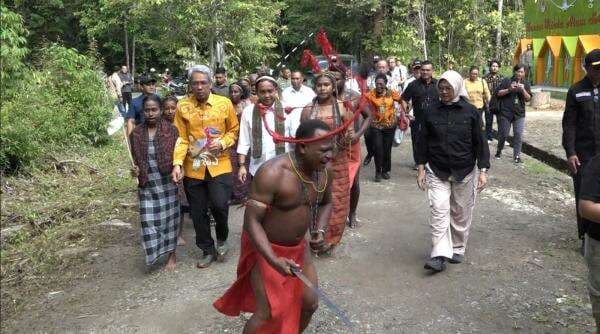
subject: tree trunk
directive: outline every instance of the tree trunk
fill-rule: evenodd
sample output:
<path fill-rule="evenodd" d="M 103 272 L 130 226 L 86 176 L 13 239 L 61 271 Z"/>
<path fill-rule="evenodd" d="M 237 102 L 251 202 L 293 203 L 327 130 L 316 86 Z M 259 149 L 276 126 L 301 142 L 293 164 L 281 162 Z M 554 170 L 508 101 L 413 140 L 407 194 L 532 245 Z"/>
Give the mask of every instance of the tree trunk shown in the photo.
<path fill-rule="evenodd" d="M 136 69 L 135 62 L 136 44 L 135 34 L 132 38 L 132 50 L 131 67 L 132 65 L 131 72 L 132 78 L 135 78 Z"/>
<path fill-rule="evenodd" d="M 129 50 L 129 43 L 128 30 L 127 23 L 127 19 L 126 15 L 123 22 L 124 36 L 125 58 L 125 64 L 127 65 L 128 69 L 131 69 L 130 63 Z"/>
<path fill-rule="evenodd" d="M 383 2 L 382 2 L 380 6 L 376 11 L 373 17 L 373 35 L 375 40 L 378 41 L 380 40 L 383 34 L 383 29 L 385 17 L 385 10 Z"/>
<path fill-rule="evenodd" d="M 424 60 L 428 60 L 428 55 L 426 38 L 425 19 L 426 21 L 425 8 L 425 2 L 423 1 L 418 4 L 418 12 L 417 10 L 418 15 L 419 33 L 423 43 L 423 48 Z"/>
<path fill-rule="evenodd" d="M 503 8 L 503 0 L 498 0 L 498 6 L 499 20 L 497 28 L 496 41 L 495 59 L 500 59 L 500 55 L 502 42 L 502 22 L 503 12 L 502 14 Z"/>

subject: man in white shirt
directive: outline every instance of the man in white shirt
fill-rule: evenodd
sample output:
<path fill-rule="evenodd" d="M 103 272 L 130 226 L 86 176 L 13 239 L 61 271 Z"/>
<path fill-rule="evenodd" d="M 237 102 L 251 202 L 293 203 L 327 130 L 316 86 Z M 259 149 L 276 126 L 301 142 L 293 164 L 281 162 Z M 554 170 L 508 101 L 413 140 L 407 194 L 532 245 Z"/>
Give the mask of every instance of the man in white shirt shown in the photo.
<path fill-rule="evenodd" d="M 389 57 L 388 59 L 389 75 L 393 78 L 391 79 L 398 83 L 398 86 L 394 88 L 399 91 L 401 91 L 401 87 L 403 83 L 405 78 L 402 74 L 400 67 L 397 66 L 397 61 L 395 57 Z"/>
<path fill-rule="evenodd" d="M 300 117 L 303 107 L 312 102 L 316 95 L 311 88 L 303 84 L 304 80 L 304 74 L 300 71 L 296 70 L 291 73 L 291 86 L 282 90 L 282 103 L 292 109 L 289 115 L 286 116 L 290 118 L 291 126 L 291 135 L 294 136 L 296 130 L 300 123 Z"/>
<path fill-rule="evenodd" d="M 361 92 L 358 81 L 354 77 L 352 70 L 349 66 L 346 71 L 346 77 L 344 89 L 346 92 L 353 91 L 359 94 L 361 94 Z"/>
<path fill-rule="evenodd" d="M 313 90 L 309 87 L 303 84 L 304 77 L 301 71 L 293 71 L 291 75 L 291 86 L 288 87 L 282 90 L 282 102 L 288 106 L 296 108 L 301 109 L 312 101 L 316 95 Z"/>
<path fill-rule="evenodd" d="M 244 183 L 248 177 L 248 171 L 252 177 L 264 162 L 291 150 L 291 146 L 286 143 L 275 143 L 272 137 L 268 132 L 263 121 L 262 112 L 266 112 L 265 117 L 269 129 L 283 136 L 289 136 L 295 133 L 295 130 L 299 124 L 295 124 L 294 117 L 286 112 L 286 104 L 277 99 L 278 89 L 276 80 L 271 77 L 264 76 L 257 79 L 255 84 L 258 97 L 257 104 L 252 104 L 244 108 L 240 121 L 240 129 L 237 147 L 239 171 L 237 176 Z M 249 171 L 245 168 L 245 160 L 250 158 Z"/>

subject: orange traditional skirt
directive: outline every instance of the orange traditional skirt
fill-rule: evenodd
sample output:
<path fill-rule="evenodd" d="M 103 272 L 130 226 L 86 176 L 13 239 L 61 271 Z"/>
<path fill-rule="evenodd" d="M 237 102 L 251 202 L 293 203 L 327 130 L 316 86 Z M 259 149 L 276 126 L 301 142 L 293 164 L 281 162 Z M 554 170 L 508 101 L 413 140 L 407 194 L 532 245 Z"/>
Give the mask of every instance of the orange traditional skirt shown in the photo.
<path fill-rule="evenodd" d="M 349 212 L 349 205 L 351 184 L 349 180 L 348 152 L 345 150 L 338 153 L 332 161 L 331 166 L 331 171 L 333 172 L 332 191 L 332 196 L 333 208 L 326 236 L 326 242 L 332 246 L 338 245 L 341 240 L 346 224 Z"/>
<path fill-rule="evenodd" d="M 278 333 L 289 334 L 297 334 L 299 331 L 302 303 L 303 283 L 297 278 L 293 276 L 283 276 L 270 265 L 258 252 L 244 230 L 241 239 L 241 251 L 237 271 L 237 279 L 221 298 L 214 302 L 213 306 L 220 312 L 229 316 L 239 316 L 240 312 L 254 313 L 255 309 L 255 297 L 251 285 L 250 278 L 252 269 L 258 264 L 259 267 L 271 312 L 271 319 L 260 328 L 259 333 L 272 334 Z M 271 244 L 273 250 L 277 256 L 291 259 L 303 268 L 306 241 L 302 240 L 297 246 L 283 246 Z"/>
<path fill-rule="evenodd" d="M 356 176 L 360 168 L 361 162 L 361 149 L 360 140 L 350 146 L 352 147 L 348 151 L 348 159 L 349 181 L 349 186 L 351 190 L 354 181 Z"/>

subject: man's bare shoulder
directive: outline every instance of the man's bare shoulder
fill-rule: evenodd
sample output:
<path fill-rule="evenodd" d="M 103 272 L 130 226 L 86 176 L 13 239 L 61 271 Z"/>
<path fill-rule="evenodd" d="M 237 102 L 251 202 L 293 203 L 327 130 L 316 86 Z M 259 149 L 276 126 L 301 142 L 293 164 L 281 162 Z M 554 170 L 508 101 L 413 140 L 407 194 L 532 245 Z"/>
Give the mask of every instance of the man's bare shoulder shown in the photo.
<path fill-rule="evenodd" d="M 254 181 L 263 184 L 278 184 L 282 179 L 289 171 L 289 158 L 287 154 L 283 154 L 278 156 L 263 163 L 256 173 L 255 172 Z"/>

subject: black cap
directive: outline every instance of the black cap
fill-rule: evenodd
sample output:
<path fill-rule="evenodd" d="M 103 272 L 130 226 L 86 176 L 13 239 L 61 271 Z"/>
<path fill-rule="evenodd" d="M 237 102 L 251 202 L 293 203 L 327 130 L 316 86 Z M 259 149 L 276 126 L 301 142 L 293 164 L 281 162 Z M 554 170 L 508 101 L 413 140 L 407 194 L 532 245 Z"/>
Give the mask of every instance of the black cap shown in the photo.
<path fill-rule="evenodd" d="M 378 55 L 374 55 L 376 56 L 373 56 L 373 61 L 375 62 L 380 60 L 380 57 Z"/>
<path fill-rule="evenodd" d="M 414 60 L 412 64 L 412 67 L 415 68 L 420 68 L 421 66 L 421 61 L 419 60 Z"/>
<path fill-rule="evenodd" d="M 588 53 L 584 59 L 584 63 L 586 67 L 600 65 L 600 49 L 595 49 Z"/>
<path fill-rule="evenodd" d="M 150 83 L 156 83 L 156 79 L 153 78 L 153 77 L 146 75 L 141 75 L 138 80 L 140 84 L 145 85 L 149 84 Z"/>

